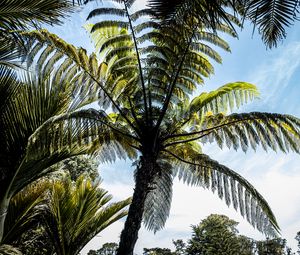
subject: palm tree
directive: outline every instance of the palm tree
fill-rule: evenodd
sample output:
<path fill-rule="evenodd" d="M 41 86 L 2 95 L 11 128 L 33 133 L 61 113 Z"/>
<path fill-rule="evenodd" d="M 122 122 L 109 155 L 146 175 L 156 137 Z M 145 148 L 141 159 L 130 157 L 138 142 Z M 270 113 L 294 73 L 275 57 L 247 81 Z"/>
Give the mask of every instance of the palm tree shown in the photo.
<path fill-rule="evenodd" d="M 29 185 L 13 197 L 8 208 L 8 216 L 6 216 L 3 243 L 19 246 L 23 234 L 38 227 L 43 235 L 40 236 L 41 240 L 46 242 L 49 237 L 52 242 L 48 242 L 48 246 L 52 243 L 53 247 L 34 247 L 40 250 L 36 253 L 40 253 L 42 248 L 46 248 L 50 252 L 52 249 L 56 254 L 75 255 L 97 234 L 128 213 L 123 209 L 130 203 L 130 199 L 114 203 L 107 204 L 112 198 L 105 190 L 100 188 L 99 181 L 93 181 L 82 174 L 74 183 L 68 174 L 60 179 L 51 180 L 47 178 L 42 179 Z M 31 235 L 30 242 L 35 237 Z"/>
<path fill-rule="evenodd" d="M 241 15 L 242 18 L 250 20 L 260 33 L 265 44 L 270 48 L 275 46 L 276 47 L 279 41 L 286 37 L 286 28 L 293 24 L 298 18 L 297 16 L 299 12 L 299 0 L 285 0 L 281 1 L 271 0 L 253 0 L 249 1 L 241 0 L 220 1 L 214 0 L 213 1 L 201 0 L 149 0 L 149 6 L 156 12 L 158 16 L 164 20 L 180 19 L 183 20 L 187 17 L 192 15 L 200 21 L 200 23 L 204 23 L 215 29 L 218 24 L 225 21 L 229 25 L 233 24 L 227 14 L 228 7 L 231 8 L 233 13 Z"/>
<path fill-rule="evenodd" d="M 106 128 L 106 136 L 92 129 L 89 135 L 94 136 L 98 135 L 101 141 L 105 141 L 103 157 L 110 161 L 118 157 L 128 157 L 135 160 L 135 187 L 132 201 L 120 240 L 118 255 L 132 254 L 142 220 L 148 229 L 157 231 L 163 227 L 169 214 L 172 196 L 172 184 L 175 177 L 188 184 L 201 186 L 217 192 L 220 198 L 224 199 L 227 205 L 233 204 L 235 209 L 240 211 L 254 227 L 265 234 L 274 235 L 278 230 L 278 224 L 267 202 L 251 184 L 237 173 L 204 154 L 201 149 L 201 143 L 216 141 L 221 148 L 225 145 L 236 150 L 241 147 L 245 152 L 250 147 L 255 150 L 258 144 L 267 149 L 299 152 L 299 119 L 289 115 L 253 112 L 249 113 L 231 113 L 234 108 L 256 97 L 258 93 L 254 85 L 243 82 L 228 83 L 215 91 L 203 93 L 191 100 L 190 96 L 203 81 L 203 77 L 207 77 L 213 73 L 213 68 L 209 58 L 221 63 L 220 55 L 205 41 L 229 51 L 229 45 L 218 36 L 197 24 L 190 29 L 183 29 L 175 22 L 162 26 L 153 19 L 146 19 L 154 13 L 150 10 L 142 10 L 132 13 L 131 8 L 134 1 L 118 1 L 120 7 L 101 7 L 91 12 L 89 18 L 101 15 L 111 15 L 111 19 L 99 21 L 91 29 L 92 37 L 96 38 L 97 30 L 103 39 L 96 44 L 104 61 L 101 65 L 107 74 L 99 77 L 93 66 L 94 55 L 88 56 L 85 51 L 71 49 L 66 42 L 56 36 L 45 31 L 36 31 L 27 35 L 38 39 L 40 43 L 47 46 L 43 52 L 49 49 L 56 49 L 54 56 L 61 54 L 82 72 L 84 77 L 98 87 L 100 111 L 86 112 L 86 119 L 94 120 Z M 231 35 L 237 35 L 229 25 L 221 24 L 216 28 Z M 104 109 L 110 110 L 111 114 L 105 114 Z M 186 22 L 194 24 L 192 19 Z M 57 125 L 61 119 L 56 119 Z M 117 29 L 118 33 L 111 33 Z"/>
<path fill-rule="evenodd" d="M 93 182 L 81 175 L 73 184 L 70 178 L 59 181 L 55 181 L 50 195 L 49 206 L 49 214 L 45 220 L 47 225 L 46 229 L 55 247 L 55 251 L 57 255 L 77 255 L 80 251 L 94 236 L 102 231 L 113 223 L 126 215 L 127 211 L 123 209 L 130 204 L 131 199 L 130 198 L 123 201 L 108 204 L 112 197 L 113 196 L 107 194 L 107 192 L 99 187 L 99 182 Z"/>
<path fill-rule="evenodd" d="M 37 70 L 37 72 L 32 71 L 24 75 L 23 81 L 18 79 L 14 72 L 3 67 L 0 68 L 0 90 L 1 94 L 0 113 L 0 141 L 1 145 L 0 154 L 1 161 L 0 170 L 0 244 L 2 240 L 4 232 L 4 223 L 11 198 L 14 196 L 28 184 L 45 175 L 53 170 L 50 166 L 69 157 L 85 154 L 92 152 L 97 148 L 97 142 L 94 142 L 92 138 L 85 139 L 89 127 L 85 126 L 80 126 L 80 121 L 83 117 L 84 113 L 76 110 L 93 101 L 87 92 L 80 91 L 76 94 L 73 94 L 78 85 L 67 80 L 62 80 L 61 77 L 67 74 L 59 69 L 56 73 L 53 68 L 47 65 L 47 70 Z M 68 127 L 52 124 L 57 115 L 70 120 Z M 36 131 L 39 131 L 40 137 L 34 135 Z M 40 56 L 39 63 L 41 62 L 43 56 Z M 42 136 L 40 130 L 44 131 Z"/>

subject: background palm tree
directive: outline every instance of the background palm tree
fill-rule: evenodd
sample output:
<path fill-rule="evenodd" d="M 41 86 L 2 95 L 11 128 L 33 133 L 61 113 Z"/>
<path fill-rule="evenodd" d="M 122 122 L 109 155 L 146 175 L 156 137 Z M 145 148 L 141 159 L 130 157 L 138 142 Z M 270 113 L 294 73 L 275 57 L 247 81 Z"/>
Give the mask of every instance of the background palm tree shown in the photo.
<path fill-rule="evenodd" d="M 136 167 L 135 178 L 136 183 L 133 198 L 120 242 L 118 254 L 132 254 L 142 220 L 149 229 L 156 231 L 162 228 L 168 216 L 171 203 L 173 178 L 177 176 L 185 183 L 202 186 L 216 192 L 228 205 L 232 204 L 254 226 L 260 231 L 270 235 L 275 235 L 278 229 L 277 221 L 266 201 L 251 184 L 236 172 L 213 160 L 202 152 L 200 143 L 215 142 L 221 147 L 225 145 L 235 149 L 241 148 L 245 151 L 250 147 L 254 149 L 260 144 L 266 151 L 268 149 L 299 152 L 299 119 L 288 115 L 254 112 L 250 113 L 230 114 L 232 110 L 258 95 L 255 85 L 242 82 L 229 83 L 214 91 L 201 94 L 192 100 L 188 99 L 190 95 L 203 82 L 203 78 L 213 73 L 213 68 L 208 58 L 221 62 L 219 54 L 210 46 L 203 42 L 214 44 L 229 51 L 227 43 L 215 34 L 207 31 L 205 25 L 190 27 L 194 20 L 187 20 L 186 29 L 178 28 L 175 21 L 171 24 L 162 26 L 154 20 L 147 19 L 146 16 L 152 16 L 152 10 L 143 10 L 132 13 L 130 9 L 134 1 L 118 1 L 121 8 L 102 7 L 90 12 L 89 19 L 101 15 L 112 15 L 113 18 L 100 21 L 92 27 L 91 32 L 119 29 L 119 34 L 113 33 L 106 35 L 106 39 L 97 44 L 104 60 L 102 66 L 106 71 L 106 75 L 99 77 L 93 68 L 92 57 L 81 50 L 73 50 L 61 39 L 44 31 L 32 33 L 28 35 L 36 38 L 48 48 L 56 48 L 55 54 L 62 54 L 73 63 L 92 84 L 98 86 L 101 110 L 86 112 L 85 118 L 100 122 L 102 126 L 106 126 L 105 137 L 100 133 L 92 130 L 90 136 L 98 135 L 100 140 L 104 141 L 110 153 L 101 154 L 109 160 L 114 160 L 116 156 L 134 158 L 139 157 L 135 162 Z M 235 32 L 227 23 L 217 27 L 222 31 L 235 36 Z M 114 113 L 106 114 L 102 111 L 108 108 Z"/>
<path fill-rule="evenodd" d="M 3 243 L 10 244 L 15 246 L 19 246 L 23 234 L 36 228 L 41 230 L 40 237 L 42 242 L 45 243 L 50 239 L 47 247 L 35 247 L 39 255 L 44 249 L 51 254 L 54 250 L 56 254 L 78 254 L 81 249 L 97 234 L 107 227 L 127 214 L 127 211 L 123 209 L 130 203 L 130 198 L 116 203 L 109 203 L 112 198 L 105 190 L 100 188 L 99 181 L 93 181 L 84 175 L 80 176 L 74 183 L 68 174 L 61 178 L 52 180 L 47 178 L 42 179 L 29 185 L 12 198 L 8 211 L 8 216 L 6 216 Z M 31 240 L 38 237 L 30 235 Z"/>
<path fill-rule="evenodd" d="M 293 24 L 298 18 L 297 16 L 299 12 L 299 0 L 285 0 L 281 1 L 271 0 L 250 0 L 252 1 L 236 0 L 225 1 L 215 0 L 211 1 L 203 0 L 149 0 L 149 5 L 153 10 L 161 19 L 169 21 L 175 19 L 183 20 L 187 17 L 195 17 L 200 23 L 204 23 L 213 29 L 215 29 L 220 23 L 225 22 L 232 26 L 232 20 L 227 16 L 228 6 L 235 15 L 251 21 L 261 35 L 264 42 L 268 47 L 276 47 L 279 41 L 286 37 L 286 28 Z"/>
<path fill-rule="evenodd" d="M 1 147 L 0 152 L 1 162 L 0 171 L 0 241 L 3 236 L 4 223 L 11 198 L 15 195 L 27 185 L 42 176 L 53 170 L 50 166 L 60 161 L 73 156 L 89 153 L 96 149 L 98 143 L 94 143 L 92 138 L 84 140 L 88 127 L 80 125 L 80 120 L 84 117 L 82 112 L 75 111 L 93 100 L 86 91 L 78 91 L 77 84 L 61 78 L 67 74 L 60 69 L 55 72 L 54 67 L 48 64 L 46 69 L 34 71 L 24 74 L 24 79 L 19 80 L 14 72 L 3 67 L 0 68 L 0 89 L 1 93 L 0 114 L 0 123 L 1 127 L 0 136 Z M 70 115 L 72 120 L 67 127 L 60 125 L 53 125 L 53 120 L 57 115 L 63 118 L 68 119 Z M 33 134 L 44 125 L 45 129 L 43 135 L 40 139 Z M 39 57 L 38 66 L 47 56 L 43 55 Z M 58 140 L 61 135 L 61 139 L 58 145 Z M 34 146 L 39 143 L 39 148 Z"/>
<path fill-rule="evenodd" d="M 80 250 L 96 235 L 116 221 L 123 217 L 127 214 L 127 211 L 123 209 L 130 204 L 131 199 L 130 198 L 123 201 L 108 204 L 112 198 L 112 196 L 107 194 L 107 192 L 99 187 L 99 182 L 93 182 L 89 179 L 81 175 L 74 184 L 69 178 L 59 181 L 55 181 L 50 195 L 49 206 L 49 213 L 45 220 L 47 225 L 46 229 L 55 247 L 56 254 L 61 255 L 74 255 L 79 254 Z"/>

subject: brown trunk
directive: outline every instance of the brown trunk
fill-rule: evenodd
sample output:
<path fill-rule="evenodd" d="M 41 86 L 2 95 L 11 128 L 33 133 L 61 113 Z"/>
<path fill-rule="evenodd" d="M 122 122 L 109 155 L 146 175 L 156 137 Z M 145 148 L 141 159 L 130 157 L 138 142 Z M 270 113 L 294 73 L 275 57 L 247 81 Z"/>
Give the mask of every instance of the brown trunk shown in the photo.
<path fill-rule="evenodd" d="M 117 255 L 133 255 L 134 246 L 138 238 L 138 232 L 141 226 L 143 216 L 145 200 L 151 184 L 153 180 L 154 173 L 155 167 L 154 168 L 155 161 L 151 159 L 146 159 L 142 160 L 141 165 L 137 170 L 135 182 L 135 187 L 131 205 L 130 206 L 127 218 L 125 223 L 124 228 L 121 234 L 119 246 L 117 253 Z"/>

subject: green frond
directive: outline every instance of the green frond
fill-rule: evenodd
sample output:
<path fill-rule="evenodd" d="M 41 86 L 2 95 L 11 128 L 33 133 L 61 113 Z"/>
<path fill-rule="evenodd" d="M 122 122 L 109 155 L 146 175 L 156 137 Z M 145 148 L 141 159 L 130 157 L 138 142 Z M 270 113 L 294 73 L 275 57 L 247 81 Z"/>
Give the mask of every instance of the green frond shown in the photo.
<path fill-rule="evenodd" d="M 141 9 L 137 11 L 130 15 L 130 20 L 131 18 L 132 22 L 136 22 L 139 18 L 147 16 L 153 17 L 156 14 L 149 8 L 144 8 L 146 9 Z"/>
<path fill-rule="evenodd" d="M 93 26 L 91 30 L 92 34 L 95 30 L 96 31 L 99 29 L 101 29 L 109 27 L 116 27 L 128 29 L 129 24 L 127 23 L 129 22 L 122 21 L 110 20 L 106 20 L 104 21 L 98 22 L 95 24 Z"/>
<path fill-rule="evenodd" d="M 275 151 L 280 150 L 284 152 L 293 151 L 299 153 L 300 151 L 300 139 L 299 135 L 300 121 L 298 118 L 288 115 L 268 113 L 251 112 L 253 113 L 232 114 L 228 116 L 215 116 L 207 117 L 202 126 L 202 131 L 199 133 L 203 139 L 202 142 L 210 141 L 211 142 L 215 140 L 216 136 L 223 137 L 222 144 L 226 143 L 229 149 L 232 145 L 235 150 L 240 147 L 246 152 L 250 144 L 253 149 L 256 149 L 256 145 L 261 145 L 265 151 L 269 148 Z"/>
<path fill-rule="evenodd" d="M 214 33 L 204 32 L 205 31 L 200 31 L 196 33 L 195 34 L 195 38 L 196 36 L 197 40 L 204 41 L 211 43 L 212 43 L 217 46 L 221 48 L 226 51 L 229 51 L 230 53 L 230 47 L 228 43 L 224 40 Z"/>
<path fill-rule="evenodd" d="M 126 14 L 125 10 L 117 8 L 99 8 L 92 10 L 89 14 L 87 18 L 87 20 L 88 20 L 94 17 L 104 15 L 112 15 L 122 17 L 124 17 Z"/>
<path fill-rule="evenodd" d="M 169 215 L 171 206 L 172 198 L 173 176 L 172 165 L 165 159 L 162 158 L 157 161 L 157 173 L 151 185 L 151 189 L 146 198 L 143 219 L 145 226 L 148 230 L 156 232 L 160 230 L 164 227 L 166 221 Z"/>
<path fill-rule="evenodd" d="M 276 47 L 280 41 L 286 37 L 286 29 L 294 23 L 297 19 L 298 14 L 299 10 L 299 2 L 294 0 L 289 0 L 279 1 L 272 0 L 270 1 L 255 1 L 251 2 L 243 1 L 243 14 L 246 18 L 250 19 L 252 23 L 256 26 L 258 30 L 261 35 L 264 42 L 269 48 Z"/>
<path fill-rule="evenodd" d="M 71 12 L 75 10 L 75 8 L 71 1 L 55 0 L 39 0 L 35 1 L 17 0 L 6 0 L 1 2 L 0 11 L 1 20 L 0 23 L 1 30 L 5 30 L 7 31 L 25 29 L 29 26 L 32 26 L 39 23 L 43 23 L 51 25 L 61 23 L 61 19 Z"/>
<path fill-rule="evenodd" d="M 69 178 L 61 181 L 57 181 L 53 183 L 53 188 L 50 197 L 50 205 L 49 203 L 50 215 L 46 220 L 47 224 L 47 230 L 54 241 L 56 247 L 61 254 L 77 254 L 94 236 L 113 223 L 127 214 L 125 207 L 128 206 L 131 200 L 129 199 L 115 203 L 108 204 L 112 197 L 113 196 L 107 194 L 107 192 L 99 187 L 99 182 L 94 183 L 89 179 L 85 179 L 83 175 L 77 179 L 76 183 L 73 184 Z"/>
<path fill-rule="evenodd" d="M 206 93 L 206 91 L 193 99 L 190 104 L 189 109 L 190 114 L 194 113 L 199 112 L 200 116 L 202 116 L 208 112 L 212 112 L 215 114 L 223 112 L 226 113 L 229 109 L 231 112 L 234 108 L 238 108 L 244 104 L 248 101 L 260 95 L 255 85 L 249 83 L 243 82 L 235 82 L 233 83 L 229 83 L 211 92 Z"/>
<path fill-rule="evenodd" d="M 99 52 L 101 52 L 105 50 L 109 47 L 114 48 L 116 48 L 115 44 L 116 45 L 120 46 L 120 45 L 132 42 L 132 37 L 128 34 L 120 34 L 113 37 L 108 38 L 105 42 L 101 44 L 101 47 L 99 44 Z"/>
<path fill-rule="evenodd" d="M 27 231 L 36 224 L 37 219 L 44 213 L 43 208 L 39 205 L 45 204 L 45 193 L 52 185 L 47 181 L 45 180 L 40 182 L 32 184 L 28 186 L 19 192 L 14 196 L 10 202 L 8 209 L 8 213 L 5 221 L 4 236 L 2 242 L 5 243 L 10 244 L 16 241 L 20 238 L 21 234 Z"/>
<path fill-rule="evenodd" d="M 162 26 L 160 24 L 152 20 L 148 21 L 146 21 L 139 24 L 134 27 L 134 31 L 137 35 L 138 34 L 147 29 L 158 29 Z"/>
<path fill-rule="evenodd" d="M 211 159 L 206 154 L 200 154 L 193 150 L 188 150 L 188 154 L 184 158 L 177 154 L 177 150 L 173 148 L 171 153 L 176 169 L 176 175 L 179 179 L 188 184 L 200 186 L 212 190 L 213 192 L 217 191 L 219 198 L 225 200 L 227 206 L 233 205 L 236 210 L 239 209 L 242 216 L 247 218 L 250 224 L 251 224 L 261 232 L 269 236 L 275 236 L 278 234 L 279 228 L 274 215 L 268 204 L 256 189 L 245 179 L 237 173 L 225 166 Z"/>
<path fill-rule="evenodd" d="M 201 52 L 203 53 L 218 63 L 222 63 L 222 59 L 220 55 L 213 49 L 209 46 L 202 43 L 191 43 L 191 49 L 197 52 Z"/>

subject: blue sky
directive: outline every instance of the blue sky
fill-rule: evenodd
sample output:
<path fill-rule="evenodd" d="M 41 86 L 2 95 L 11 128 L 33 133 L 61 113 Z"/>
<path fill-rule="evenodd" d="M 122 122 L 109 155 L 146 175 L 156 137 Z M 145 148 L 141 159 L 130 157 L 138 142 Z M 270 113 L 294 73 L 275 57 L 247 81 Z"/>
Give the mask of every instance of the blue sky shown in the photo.
<path fill-rule="evenodd" d="M 205 85 L 199 88 L 199 92 L 212 90 L 228 82 L 237 81 L 246 81 L 256 84 L 261 92 L 260 100 L 256 100 L 241 109 L 243 111 L 257 111 L 287 113 L 300 117 L 300 35 L 299 31 L 300 22 L 288 30 L 288 38 L 276 48 L 268 51 L 257 34 L 252 37 L 252 27 L 248 25 L 239 35 L 239 40 L 233 39 L 227 39 L 232 49 L 231 54 L 220 51 L 223 58 L 223 65 L 215 65 L 215 75 L 206 81 Z M 288 245 L 296 250 L 296 243 L 294 239 L 296 232 L 300 230 L 300 194 L 299 190 L 300 180 L 300 155 L 270 152 L 266 154 L 262 149 L 255 152 L 250 151 L 246 154 L 225 149 L 221 151 L 218 147 L 210 145 L 204 147 L 204 151 L 215 159 L 235 170 L 248 179 L 261 193 L 267 200 L 275 213 L 282 231 L 282 237 L 288 239 Z M 173 202 L 170 216 L 164 230 L 154 234 L 143 229 L 140 232 L 135 252 L 141 255 L 143 247 L 172 247 L 172 239 L 188 239 L 191 234 L 190 226 L 198 223 L 207 216 L 212 213 L 224 214 L 240 223 L 239 228 L 240 233 L 260 240 L 264 237 L 250 226 L 233 208 L 229 208 L 217 196 L 208 191 L 198 187 L 188 187 L 175 180 Z M 116 200 L 123 199 L 131 195 L 133 191 L 133 170 L 129 161 L 118 161 L 113 165 L 100 165 L 100 173 L 103 179 L 102 186 L 112 194 Z M 64 26 L 48 28 L 72 44 L 86 48 L 89 52 L 94 51 L 87 34 L 82 27 L 89 12 L 97 4 L 89 4 L 80 12 L 76 13 L 66 20 Z M 118 242 L 118 238 L 123 226 L 123 220 L 116 223 L 101 233 L 85 247 L 81 254 L 86 254 L 89 249 L 98 249 L 104 242 Z M 146 0 L 137 0 L 136 8 L 144 6 Z"/>

